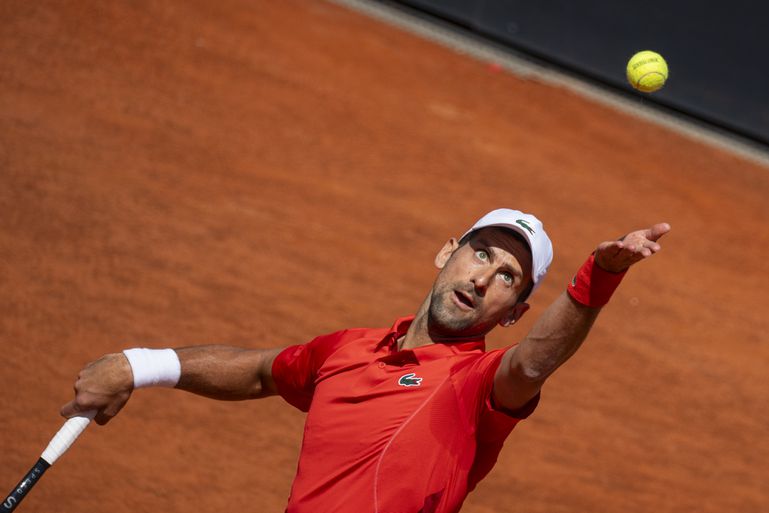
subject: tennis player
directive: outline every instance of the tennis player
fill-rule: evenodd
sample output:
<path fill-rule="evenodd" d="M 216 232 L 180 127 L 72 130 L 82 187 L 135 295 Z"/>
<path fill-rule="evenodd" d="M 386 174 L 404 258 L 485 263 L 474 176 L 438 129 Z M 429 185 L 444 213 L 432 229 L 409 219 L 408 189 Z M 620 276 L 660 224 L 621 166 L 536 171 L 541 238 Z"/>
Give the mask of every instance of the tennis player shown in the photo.
<path fill-rule="evenodd" d="M 278 394 L 307 415 L 300 457 L 286 511 L 292 513 L 439 513 L 458 512 L 466 496 L 493 468 L 503 444 L 515 425 L 535 410 L 545 380 L 577 350 L 629 267 L 661 250 L 657 240 L 671 229 L 665 222 L 598 245 L 563 292 L 541 316 L 520 343 L 498 350 L 485 351 L 484 336 L 497 326 L 512 327 L 529 309 L 528 300 L 541 284 L 553 257 L 551 241 L 536 216 L 509 209 L 499 209 L 486 214 L 458 239 L 450 238 L 434 258 L 439 272 L 417 314 L 399 319 L 386 328 L 354 328 L 323 335 L 304 344 L 272 349 L 247 349 L 217 345 L 162 349 L 135 348 L 106 356 L 84 367 L 75 384 L 76 397 L 61 409 L 65 418 L 96 408 L 98 424 L 105 424 L 121 410 L 135 389 L 153 386 L 173 387 L 216 399 L 254 399 Z"/>

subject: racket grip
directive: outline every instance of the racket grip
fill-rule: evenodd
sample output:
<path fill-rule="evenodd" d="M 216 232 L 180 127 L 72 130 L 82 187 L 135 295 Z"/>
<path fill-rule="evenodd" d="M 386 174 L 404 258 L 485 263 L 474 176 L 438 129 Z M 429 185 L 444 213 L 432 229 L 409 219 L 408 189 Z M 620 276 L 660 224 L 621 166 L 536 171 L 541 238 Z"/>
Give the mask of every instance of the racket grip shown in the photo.
<path fill-rule="evenodd" d="M 91 410 L 69 419 L 64 424 L 51 440 L 46 449 L 42 453 L 41 458 L 46 461 L 49 465 L 53 465 L 60 456 L 69 449 L 69 448 L 88 425 L 95 415 L 97 411 Z"/>
<path fill-rule="evenodd" d="M 9 513 L 15 510 L 18 505 L 50 466 L 48 462 L 41 457 L 19 483 L 16 485 L 12 491 L 0 505 L 0 511 Z"/>

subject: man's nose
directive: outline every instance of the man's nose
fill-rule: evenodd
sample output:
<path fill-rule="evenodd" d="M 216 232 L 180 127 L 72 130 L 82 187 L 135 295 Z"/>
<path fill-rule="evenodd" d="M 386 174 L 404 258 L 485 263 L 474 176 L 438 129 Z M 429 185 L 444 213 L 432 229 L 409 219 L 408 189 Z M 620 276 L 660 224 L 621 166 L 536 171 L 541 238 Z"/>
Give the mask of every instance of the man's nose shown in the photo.
<path fill-rule="evenodd" d="M 482 270 L 484 271 L 479 271 L 471 278 L 476 294 L 480 296 L 484 295 L 490 283 L 494 273 L 490 270 Z"/>

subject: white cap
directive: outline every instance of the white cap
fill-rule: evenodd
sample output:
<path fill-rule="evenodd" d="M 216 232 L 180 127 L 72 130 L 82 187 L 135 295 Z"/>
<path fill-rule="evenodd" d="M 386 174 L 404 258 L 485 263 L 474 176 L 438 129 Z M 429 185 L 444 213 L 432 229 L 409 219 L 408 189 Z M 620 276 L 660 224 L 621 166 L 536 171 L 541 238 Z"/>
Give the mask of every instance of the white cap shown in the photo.
<path fill-rule="evenodd" d="M 497 209 L 486 214 L 473 225 L 461 238 L 463 238 L 472 232 L 482 228 L 495 226 L 508 228 L 522 235 L 527 242 L 532 254 L 532 274 L 533 284 L 532 293 L 539 285 L 543 279 L 553 259 L 553 251 L 552 244 L 540 220 L 533 215 L 510 209 Z"/>

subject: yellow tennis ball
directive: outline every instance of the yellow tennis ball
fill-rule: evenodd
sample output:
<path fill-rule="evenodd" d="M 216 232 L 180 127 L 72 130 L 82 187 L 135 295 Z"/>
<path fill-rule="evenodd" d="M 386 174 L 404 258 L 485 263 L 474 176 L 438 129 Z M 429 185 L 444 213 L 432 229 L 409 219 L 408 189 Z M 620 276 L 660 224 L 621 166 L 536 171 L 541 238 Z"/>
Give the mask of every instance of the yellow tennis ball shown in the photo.
<path fill-rule="evenodd" d="M 661 55 L 652 51 L 645 50 L 639 52 L 632 56 L 627 65 L 627 79 L 634 88 L 643 92 L 653 92 L 659 90 L 665 83 L 668 77 L 668 67 L 666 62 Z"/>

